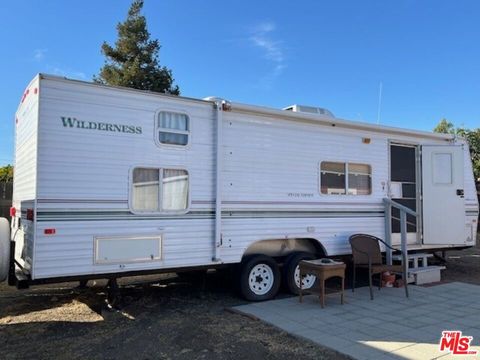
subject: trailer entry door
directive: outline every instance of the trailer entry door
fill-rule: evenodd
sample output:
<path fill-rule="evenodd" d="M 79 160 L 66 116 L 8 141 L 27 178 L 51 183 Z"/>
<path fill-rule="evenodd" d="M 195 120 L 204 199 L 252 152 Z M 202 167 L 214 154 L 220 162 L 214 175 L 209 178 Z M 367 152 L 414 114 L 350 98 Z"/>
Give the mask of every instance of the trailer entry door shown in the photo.
<path fill-rule="evenodd" d="M 417 173 L 417 168 L 418 146 L 392 143 L 390 147 L 390 174 L 389 195 L 391 199 L 417 212 L 419 201 L 417 194 L 419 194 L 420 188 L 418 188 Z M 407 215 L 407 244 L 416 244 L 420 242 L 417 220 L 414 216 Z M 392 244 L 396 245 L 400 245 L 400 213 L 398 209 L 392 207 L 392 217 L 391 221 L 392 231 Z"/>
<path fill-rule="evenodd" d="M 463 244 L 465 241 L 464 231 L 465 227 L 464 178 L 463 146 L 445 145 L 447 146 L 422 146 L 422 158 L 423 228 L 424 244 Z"/>

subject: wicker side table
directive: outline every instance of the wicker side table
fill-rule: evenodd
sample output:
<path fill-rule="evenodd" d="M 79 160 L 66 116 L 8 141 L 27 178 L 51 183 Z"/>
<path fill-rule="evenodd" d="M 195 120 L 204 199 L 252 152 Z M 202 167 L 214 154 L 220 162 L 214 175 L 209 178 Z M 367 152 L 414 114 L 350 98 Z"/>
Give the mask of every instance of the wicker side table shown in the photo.
<path fill-rule="evenodd" d="M 339 262 L 331 264 L 322 264 L 319 259 L 317 260 L 304 260 L 299 263 L 300 279 L 302 279 L 303 275 L 310 274 L 315 275 L 318 281 L 316 281 L 318 288 L 314 288 L 306 290 L 302 289 L 301 282 L 300 284 L 299 301 L 302 302 L 302 296 L 304 292 L 318 295 L 322 309 L 325 305 L 325 281 L 330 278 L 335 277 L 341 277 L 341 290 L 331 294 L 341 293 L 341 304 L 344 304 L 344 285 L 346 264 Z"/>

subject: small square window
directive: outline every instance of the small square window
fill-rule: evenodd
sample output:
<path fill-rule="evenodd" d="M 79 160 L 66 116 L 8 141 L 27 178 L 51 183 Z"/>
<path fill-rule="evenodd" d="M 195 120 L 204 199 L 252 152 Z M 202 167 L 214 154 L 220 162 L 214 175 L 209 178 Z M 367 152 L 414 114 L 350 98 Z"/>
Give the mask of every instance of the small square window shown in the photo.
<path fill-rule="evenodd" d="M 190 119 L 186 114 L 162 111 L 158 113 L 156 123 L 157 139 L 161 144 L 185 146 L 189 143 L 190 125 Z"/>

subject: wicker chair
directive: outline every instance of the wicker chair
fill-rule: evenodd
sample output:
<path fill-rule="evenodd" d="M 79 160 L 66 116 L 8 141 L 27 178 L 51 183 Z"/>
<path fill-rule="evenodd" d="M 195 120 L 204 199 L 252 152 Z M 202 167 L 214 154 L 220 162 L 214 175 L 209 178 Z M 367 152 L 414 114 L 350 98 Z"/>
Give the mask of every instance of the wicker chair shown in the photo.
<path fill-rule="evenodd" d="M 379 274 L 379 290 L 382 285 L 382 273 L 387 271 L 397 273 L 402 273 L 402 277 L 405 289 L 406 297 L 408 297 L 407 279 L 407 275 L 402 265 L 389 265 L 383 264 L 383 260 L 379 243 L 383 244 L 387 247 L 395 251 L 401 251 L 390 246 L 380 239 L 371 235 L 363 234 L 357 234 L 350 236 L 349 241 L 352 249 L 353 261 L 353 269 L 352 290 L 353 292 L 356 284 L 356 267 L 368 269 L 370 293 L 370 296 L 373 301 L 372 279 L 373 275 Z"/>

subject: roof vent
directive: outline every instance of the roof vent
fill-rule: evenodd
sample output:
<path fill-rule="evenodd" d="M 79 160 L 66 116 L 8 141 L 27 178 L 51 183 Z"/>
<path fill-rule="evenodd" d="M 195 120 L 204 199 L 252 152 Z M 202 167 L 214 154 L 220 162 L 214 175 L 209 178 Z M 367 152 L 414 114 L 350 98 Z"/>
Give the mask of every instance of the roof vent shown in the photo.
<path fill-rule="evenodd" d="M 294 104 L 290 106 L 283 108 L 283 110 L 297 112 L 322 115 L 327 117 L 334 118 L 335 118 L 334 114 L 327 109 L 318 107 L 314 107 Z"/>

